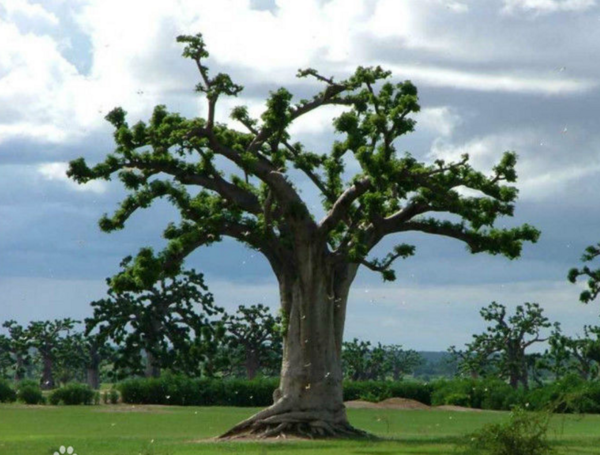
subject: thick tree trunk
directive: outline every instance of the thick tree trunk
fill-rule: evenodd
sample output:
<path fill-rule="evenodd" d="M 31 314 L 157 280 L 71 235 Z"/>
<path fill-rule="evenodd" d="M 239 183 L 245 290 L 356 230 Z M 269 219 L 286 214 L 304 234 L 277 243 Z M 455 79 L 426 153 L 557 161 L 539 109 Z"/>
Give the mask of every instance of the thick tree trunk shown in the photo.
<path fill-rule="evenodd" d="M 301 267 L 293 276 L 279 277 L 281 301 L 286 329 L 280 385 L 274 394 L 274 404 L 245 421 L 239 424 L 221 437 L 226 438 L 251 435 L 259 437 L 274 437 L 290 435 L 305 437 L 358 437 L 366 434 L 353 428 L 348 422 L 343 401 L 341 351 L 348 291 L 357 269 L 345 267 L 340 273 L 318 261 L 305 260 L 300 262 Z"/>
<path fill-rule="evenodd" d="M 14 382 L 17 383 L 21 382 L 24 378 L 24 364 L 23 360 L 21 356 L 17 356 L 16 359 L 14 375 Z"/>
<path fill-rule="evenodd" d="M 97 390 L 100 388 L 100 370 L 101 357 L 95 345 L 90 346 L 90 353 L 89 362 L 86 369 L 87 383 L 90 388 Z"/>
<path fill-rule="evenodd" d="M 53 361 L 49 356 L 45 356 L 42 361 L 43 361 L 43 370 L 41 382 L 41 388 L 44 390 L 49 390 L 55 388 L 55 383 L 53 375 Z"/>
<path fill-rule="evenodd" d="M 248 345 L 245 349 L 245 367 L 246 371 L 247 379 L 254 379 L 256 376 L 260 367 L 258 352 Z"/>
<path fill-rule="evenodd" d="M 150 378 L 156 378 L 160 377 L 161 370 L 157 363 L 158 363 L 156 358 L 150 351 L 146 351 L 146 358 L 145 377 Z"/>
<path fill-rule="evenodd" d="M 87 368 L 87 383 L 89 387 L 97 391 L 100 387 L 100 378 L 99 369 L 96 367 L 89 367 L 91 368 Z"/>

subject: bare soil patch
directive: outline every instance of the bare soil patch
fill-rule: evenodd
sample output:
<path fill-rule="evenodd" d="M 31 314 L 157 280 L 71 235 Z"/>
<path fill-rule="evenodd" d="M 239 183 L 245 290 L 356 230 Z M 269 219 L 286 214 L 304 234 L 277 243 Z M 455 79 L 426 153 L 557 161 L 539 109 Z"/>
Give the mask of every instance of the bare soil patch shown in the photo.
<path fill-rule="evenodd" d="M 156 405 L 106 405 L 98 409 L 94 409 L 94 412 L 109 413 L 123 413 L 148 412 L 161 414 L 165 414 L 172 413 L 172 411 L 168 410 L 164 406 Z"/>
<path fill-rule="evenodd" d="M 437 406 L 435 409 L 450 411 L 461 412 L 482 412 L 482 410 L 480 409 L 471 408 L 459 406 L 451 405 L 440 405 L 442 406 Z"/>
<path fill-rule="evenodd" d="M 362 400 L 356 400 L 345 402 L 346 407 L 352 409 L 386 409 L 409 410 L 430 410 L 431 407 L 415 400 L 402 398 L 390 398 L 378 403 L 374 403 Z"/>

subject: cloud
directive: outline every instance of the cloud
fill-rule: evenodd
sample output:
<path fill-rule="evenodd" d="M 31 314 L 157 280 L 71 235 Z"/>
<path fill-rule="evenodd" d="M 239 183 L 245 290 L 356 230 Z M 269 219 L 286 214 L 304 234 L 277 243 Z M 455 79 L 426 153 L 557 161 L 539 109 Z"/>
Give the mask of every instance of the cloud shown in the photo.
<path fill-rule="evenodd" d="M 448 106 L 442 106 L 440 107 L 432 107 L 423 109 L 414 117 L 416 118 L 418 131 L 422 129 L 433 133 L 434 134 L 444 136 L 450 136 L 458 125 L 462 124 L 463 120 L 456 110 Z"/>
<path fill-rule="evenodd" d="M 504 6 L 502 11 L 506 13 L 514 13 L 520 10 L 523 11 L 544 14 L 558 12 L 581 12 L 587 10 L 597 5 L 596 0 L 504 0 Z"/>
<path fill-rule="evenodd" d="M 57 16 L 42 7 L 42 5 L 35 3 L 31 3 L 26 0 L 4 0 L 0 6 L 0 14 L 4 11 L 6 18 L 10 21 L 14 21 L 21 18 L 46 25 L 56 26 L 59 24 L 59 20 Z"/>
<path fill-rule="evenodd" d="M 37 169 L 40 175 L 47 181 L 54 181 L 64 183 L 71 189 L 78 191 L 90 192 L 100 194 L 104 193 L 107 189 L 107 185 L 105 181 L 92 181 L 82 185 L 79 184 L 67 177 L 66 172 L 68 168 L 68 163 L 58 162 L 51 163 L 40 164 Z"/>
<path fill-rule="evenodd" d="M 564 153 L 565 147 L 574 147 L 567 143 L 566 133 L 554 132 L 553 136 L 544 130 L 523 129 L 512 131 L 507 131 L 474 138 L 457 144 L 442 138 L 435 140 L 428 155 L 432 159 L 442 159 L 448 161 L 458 161 L 463 154 L 468 154 L 473 168 L 488 172 L 499 160 L 504 151 L 516 151 L 519 156 L 517 170 L 519 175 L 517 186 L 521 192 L 521 199 L 543 200 L 553 198 L 560 194 L 564 201 L 568 194 L 577 194 L 577 185 L 582 188 L 587 187 L 594 181 L 592 177 L 600 175 L 600 139 L 594 138 L 582 141 L 578 146 L 585 152 L 578 155 Z"/>
<path fill-rule="evenodd" d="M 465 90 L 486 91 L 515 93 L 557 95 L 565 95 L 586 92 L 598 86 L 597 82 L 589 80 L 563 78 L 533 74 L 525 74 L 501 72 L 482 72 L 458 70 L 433 66 L 389 65 L 385 66 L 392 71 L 395 76 L 407 77 L 423 85 L 438 87 L 447 87 Z"/>

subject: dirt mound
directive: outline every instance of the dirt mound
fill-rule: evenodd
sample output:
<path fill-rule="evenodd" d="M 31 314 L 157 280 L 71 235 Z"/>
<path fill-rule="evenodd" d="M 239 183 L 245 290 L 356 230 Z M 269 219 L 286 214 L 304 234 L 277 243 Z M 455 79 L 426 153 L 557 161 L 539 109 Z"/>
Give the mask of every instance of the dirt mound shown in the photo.
<path fill-rule="evenodd" d="M 429 406 L 414 400 L 402 398 L 390 398 L 378 403 L 374 403 L 362 400 L 347 401 L 345 404 L 347 408 L 368 409 L 386 409 L 409 410 L 427 410 L 431 409 Z"/>
<path fill-rule="evenodd" d="M 482 412 L 482 410 L 480 409 L 471 408 L 459 406 L 451 405 L 441 405 L 443 406 L 439 406 L 435 407 L 435 409 L 442 410 L 460 412 Z"/>
<path fill-rule="evenodd" d="M 383 408 L 390 409 L 410 409 L 425 410 L 432 409 L 427 405 L 422 403 L 415 400 L 402 398 L 389 398 L 379 403 Z"/>
<path fill-rule="evenodd" d="M 363 409 L 377 409 L 381 408 L 379 404 L 362 400 L 351 400 L 353 401 L 349 401 L 345 402 L 345 404 L 346 408 Z"/>

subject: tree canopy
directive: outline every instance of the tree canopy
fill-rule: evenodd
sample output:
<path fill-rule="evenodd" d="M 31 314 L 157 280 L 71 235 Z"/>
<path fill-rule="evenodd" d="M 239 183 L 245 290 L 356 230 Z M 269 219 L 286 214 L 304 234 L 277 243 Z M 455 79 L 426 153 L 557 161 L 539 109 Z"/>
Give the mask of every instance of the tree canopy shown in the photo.
<path fill-rule="evenodd" d="M 472 253 L 485 252 L 517 258 L 525 241 L 537 241 L 540 232 L 528 225 L 506 229 L 492 227 L 499 216 L 513 216 L 518 190 L 508 184 L 516 182 L 516 153 L 507 152 L 488 176 L 472 168 L 466 155 L 456 162 L 437 161 L 431 165 L 423 164 L 408 153 L 398 154 L 398 138 L 414 129 L 415 121 L 408 116 L 420 110 L 416 87 L 410 82 L 389 83 L 390 72 L 378 67 L 360 67 L 349 78 L 339 81 L 323 76 L 313 69 L 300 70 L 297 77 L 314 79 L 325 87 L 312 98 L 293 102 L 292 94 L 283 88 L 271 92 L 261 118 L 252 118 L 244 105 L 233 109 L 230 117 L 245 126 L 245 133 L 214 120 L 218 101 L 225 96 L 236 96 L 243 91 L 228 75 L 220 73 L 212 77 L 205 62 L 208 55 L 202 35 L 178 37 L 178 41 L 185 45 L 183 55 L 196 64 L 202 79 L 195 89 L 207 100 L 206 118 L 187 119 L 160 106 L 156 107 L 149 122 L 128 123 L 126 112 L 121 108 L 114 109 L 105 117 L 115 128 L 114 139 L 118 147 L 102 162 L 90 168 L 83 157 L 71 162 L 68 175 L 80 184 L 117 175 L 130 193 L 113 215 L 101 218 L 100 227 L 108 232 L 120 229 L 137 210 L 149 207 L 156 199 L 167 198 L 180 212 L 181 222 L 169 224 L 163 233 L 169 244 L 158 254 L 144 247 L 128 268 L 112 280 L 118 289 L 140 289 L 152 284 L 164 273 L 177 274 L 184 258 L 197 248 L 210 245 L 228 236 L 262 252 L 277 271 L 293 261 L 292 246 L 300 239 L 317 238 L 338 260 L 358 263 L 383 274 L 385 280 L 394 280 L 393 261 L 415 254 L 414 245 L 400 243 L 384 258 L 368 259 L 368 253 L 388 234 L 413 231 L 450 237 L 464 241 Z M 335 141 L 329 153 L 317 153 L 292 140 L 287 129 L 298 119 L 326 105 L 344 106 L 348 109 L 335 119 L 333 126 L 345 139 Z M 327 215 L 320 221 L 315 220 L 290 177 L 290 168 L 299 169 L 319 190 Z M 220 157 L 237 168 L 229 177 L 219 170 Z M 356 176 L 349 175 L 349 161 L 356 161 L 360 169 Z M 461 220 L 454 221 L 434 216 L 443 213 L 457 215 Z M 477 191 L 477 196 L 464 196 L 461 187 Z"/>
<path fill-rule="evenodd" d="M 209 343 L 214 343 L 222 331 L 215 322 L 215 318 L 222 313 L 222 309 L 215 305 L 212 294 L 208 292 L 202 275 L 193 270 L 189 270 L 176 277 L 171 278 L 163 277 L 153 286 L 143 291 L 117 291 L 110 287 L 106 298 L 91 302 L 95 314 L 86 320 L 86 329 L 88 334 L 96 331 L 101 342 L 112 341 L 122 348 L 115 362 L 117 368 L 137 372 L 142 370 L 144 353 L 147 358 L 147 375 L 154 376 L 159 374 L 160 369 L 168 368 L 176 372 L 184 372 L 190 374 L 200 374 Z M 122 263 L 123 268 L 127 266 L 132 258 L 126 258 Z"/>

